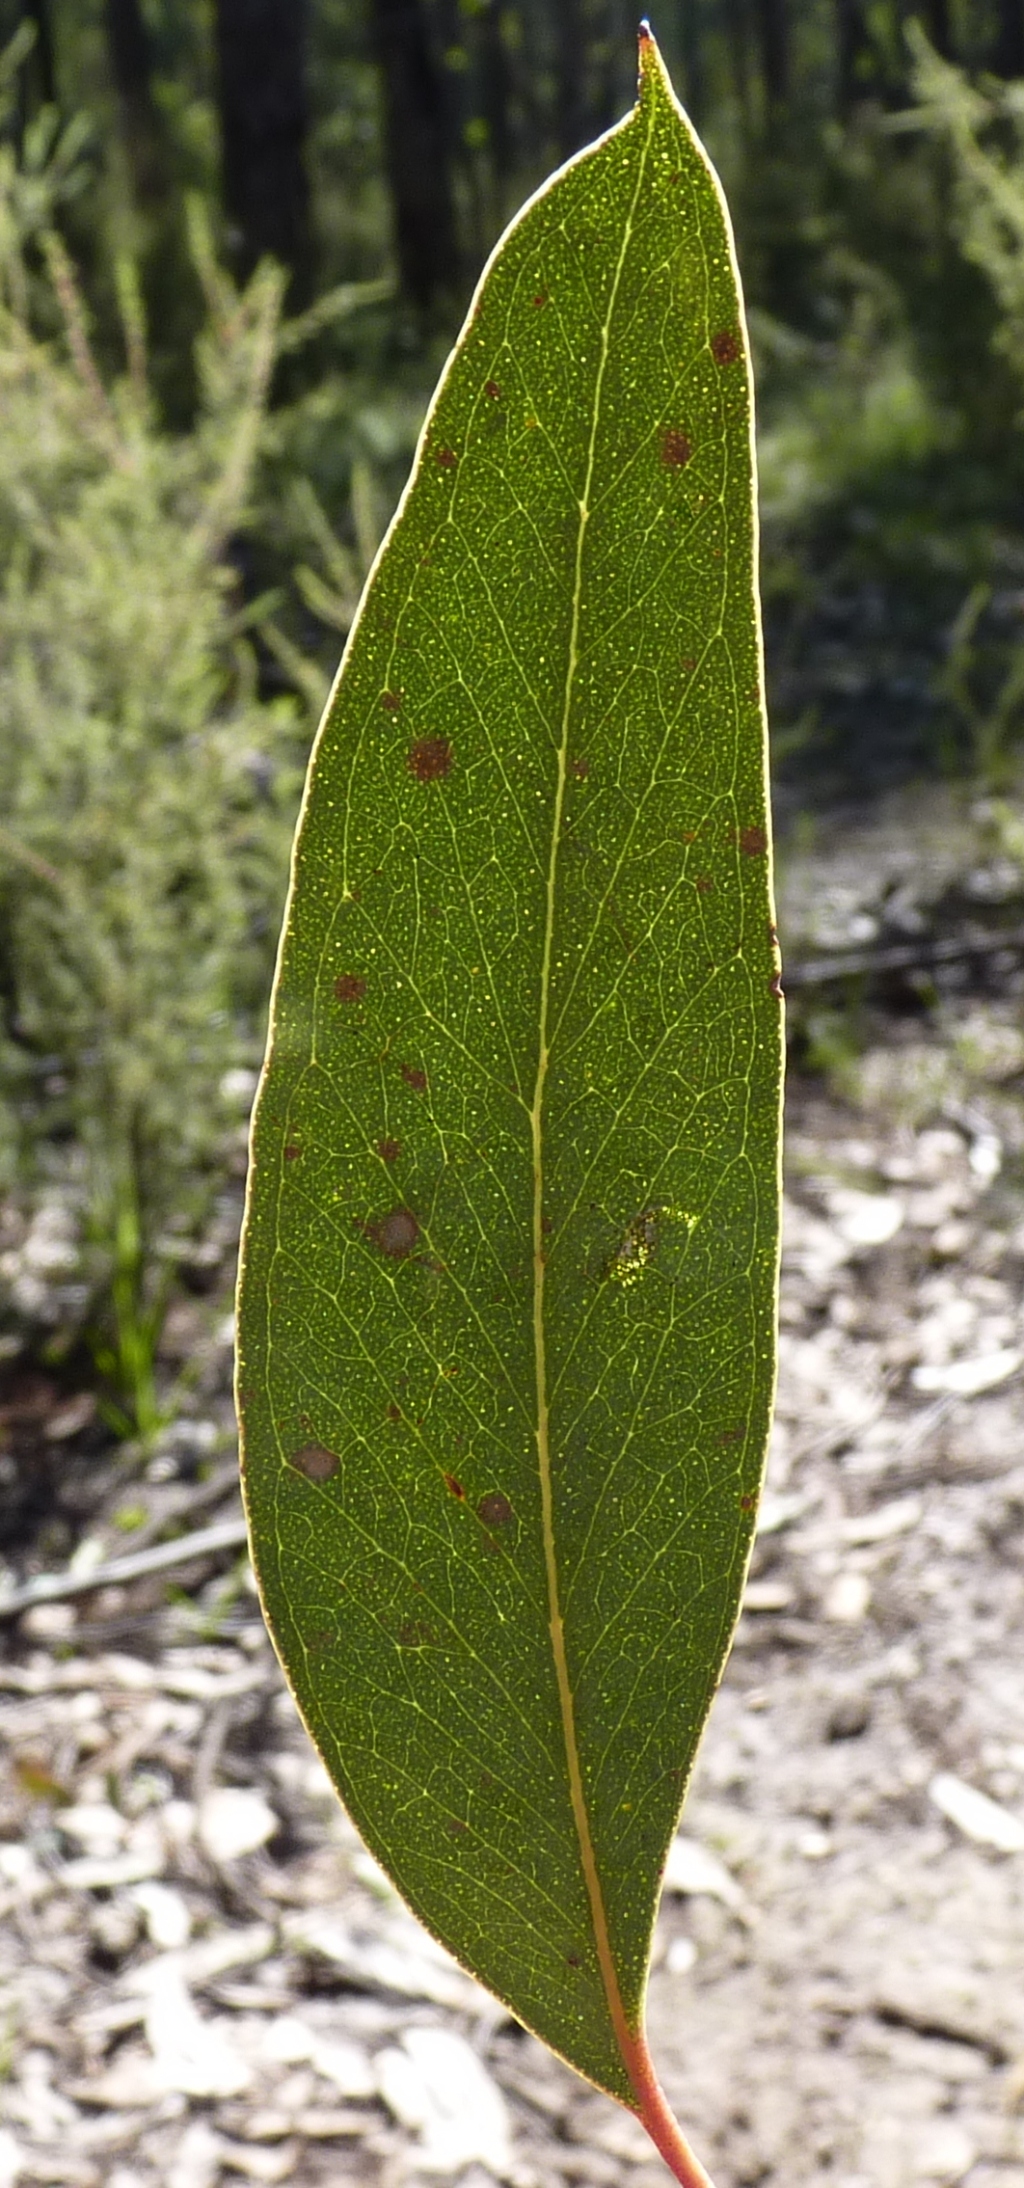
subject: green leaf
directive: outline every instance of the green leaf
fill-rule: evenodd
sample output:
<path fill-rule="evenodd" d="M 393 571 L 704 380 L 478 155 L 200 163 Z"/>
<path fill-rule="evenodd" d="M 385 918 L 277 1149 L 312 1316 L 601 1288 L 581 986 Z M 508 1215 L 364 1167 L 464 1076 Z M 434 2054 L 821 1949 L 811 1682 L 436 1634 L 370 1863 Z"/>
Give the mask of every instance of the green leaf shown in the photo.
<path fill-rule="evenodd" d="M 637 108 L 530 201 L 493 254 L 425 427 L 412 479 L 372 575 L 312 760 L 256 1121 L 241 1291 L 239 1394 L 252 1542 L 267 1618 L 307 1725 L 358 1828 L 421 1919 L 530 2027 L 593 2082 L 639 2112 L 678 2171 L 685 2148 L 653 2082 L 642 2033 L 646 1966 L 661 1869 L 738 1611 L 761 1477 L 774 1377 L 781 1010 L 771 906 L 747 347 L 730 228 L 718 185 L 644 33 Z"/>

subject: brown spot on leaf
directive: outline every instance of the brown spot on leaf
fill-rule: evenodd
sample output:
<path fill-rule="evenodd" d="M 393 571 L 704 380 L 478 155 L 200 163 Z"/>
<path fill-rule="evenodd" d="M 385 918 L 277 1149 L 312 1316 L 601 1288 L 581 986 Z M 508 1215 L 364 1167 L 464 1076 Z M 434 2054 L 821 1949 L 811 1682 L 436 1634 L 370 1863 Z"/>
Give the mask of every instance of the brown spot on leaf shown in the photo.
<path fill-rule="evenodd" d="M 691 656 L 686 656 L 681 659 L 681 666 L 684 671 L 688 673 L 693 671 L 696 666 L 695 658 Z"/>
<path fill-rule="evenodd" d="M 722 367 L 738 360 L 741 355 L 741 344 L 738 329 L 728 328 L 719 331 L 711 340 L 711 351 L 716 362 Z"/>
<path fill-rule="evenodd" d="M 484 393 L 492 400 L 496 401 L 500 399 L 501 390 L 499 385 L 494 379 L 489 379 L 485 384 Z"/>
<path fill-rule="evenodd" d="M 406 1259 L 416 1245 L 420 1235 L 420 1227 L 413 1213 L 407 1208 L 399 1207 L 370 1224 L 362 1225 L 364 1233 L 386 1257 L 398 1260 Z"/>
<path fill-rule="evenodd" d="M 402 1078 L 410 1088 L 418 1093 L 423 1093 L 427 1086 L 427 1075 L 423 1069 L 402 1063 L 401 1070 Z"/>
<path fill-rule="evenodd" d="M 421 738 L 412 745 L 407 757 L 407 768 L 420 783 L 427 783 L 445 778 L 450 773 L 452 762 L 452 749 L 450 743 L 445 737 Z"/>
<path fill-rule="evenodd" d="M 765 830 L 760 826 L 755 824 L 746 826 L 740 830 L 738 840 L 741 851 L 745 856 L 752 857 L 762 855 L 767 849 L 767 840 Z"/>
<path fill-rule="evenodd" d="M 398 1159 L 401 1152 L 400 1143 L 391 1138 L 385 1138 L 378 1141 L 376 1145 L 378 1154 L 385 1163 L 391 1163 Z"/>
<path fill-rule="evenodd" d="M 436 452 L 436 460 L 440 468 L 447 470 L 455 467 L 458 459 L 455 451 L 450 447 L 446 445 L 439 448 Z"/>
<path fill-rule="evenodd" d="M 499 1491 L 485 1493 L 478 1504 L 477 1513 L 483 1524 L 489 1528 L 507 1526 L 514 1518 L 513 1509 L 506 1495 Z"/>
<path fill-rule="evenodd" d="M 695 887 L 698 892 L 703 894 L 711 891 L 714 885 L 712 876 L 706 874 L 702 874 L 696 877 Z"/>
<path fill-rule="evenodd" d="M 570 1968 L 577 1969 L 581 1966 L 581 1955 L 574 1952 L 566 1954 L 566 1963 Z"/>
<path fill-rule="evenodd" d="M 718 1438 L 719 1445 L 729 1445 L 742 1441 L 745 1433 L 745 1425 L 722 1432 Z"/>
<path fill-rule="evenodd" d="M 445 1473 L 443 1477 L 446 1487 L 453 1497 L 460 1501 L 465 1499 L 465 1489 L 458 1479 L 449 1473 Z"/>
<path fill-rule="evenodd" d="M 589 774 L 589 761 L 584 757 L 579 757 L 572 762 L 572 770 L 576 779 L 580 781 L 586 780 Z"/>
<path fill-rule="evenodd" d="M 401 1409 L 394 1401 L 390 1401 L 387 1407 L 387 1416 L 390 1421 L 394 1423 L 400 1422 L 402 1418 Z"/>
<path fill-rule="evenodd" d="M 385 690 L 381 696 L 380 703 L 382 708 L 389 713 L 393 714 L 398 712 L 402 706 L 403 693 L 399 690 Z"/>
<path fill-rule="evenodd" d="M 291 1141 L 285 1145 L 284 1151 L 284 1161 L 289 1162 L 296 1160 L 301 1154 L 301 1145 L 297 1142 Z"/>
<path fill-rule="evenodd" d="M 533 305 L 535 309 L 540 310 L 547 304 L 548 298 L 546 292 L 537 292 L 533 298 Z"/>
<path fill-rule="evenodd" d="M 288 1457 L 288 1464 L 307 1479 L 317 1484 L 322 1484 L 330 1479 L 337 1473 L 340 1462 L 338 1456 L 319 1443 L 311 1443 L 303 1446 Z"/>
<path fill-rule="evenodd" d="M 337 1000 L 343 1003 L 356 1003 L 364 998 L 366 990 L 366 981 L 364 977 L 351 973 L 338 976 L 334 983 L 334 993 Z"/>
<path fill-rule="evenodd" d="M 397 1630 L 396 1637 L 399 1646 L 413 1648 L 429 1646 L 435 1642 L 437 1637 L 433 1628 L 426 1620 L 411 1618 L 402 1621 Z"/>
<path fill-rule="evenodd" d="M 661 461 L 666 468 L 683 468 L 690 460 L 692 453 L 692 445 L 686 433 L 680 427 L 667 427 L 663 429 L 661 443 Z"/>
<path fill-rule="evenodd" d="M 739 1500 L 740 1509 L 745 1512 L 753 1511 L 756 1501 L 755 1497 L 751 1494 L 742 1494 Z"/>
<path fill-rule="evenodd" d="M 465 1821 L 451 1816 L 447 1822 L 447 1829 L 452 1836 L 462 1836 L 468 1834 L 468 1826 Z"/>
<path fill-rule="evenodd" d="M 771 977 L 769 983 L 769 989 L 772 996 L 779 1001 L 784 1000 L 784 993 L 781 973 L 776 972 Z"/>

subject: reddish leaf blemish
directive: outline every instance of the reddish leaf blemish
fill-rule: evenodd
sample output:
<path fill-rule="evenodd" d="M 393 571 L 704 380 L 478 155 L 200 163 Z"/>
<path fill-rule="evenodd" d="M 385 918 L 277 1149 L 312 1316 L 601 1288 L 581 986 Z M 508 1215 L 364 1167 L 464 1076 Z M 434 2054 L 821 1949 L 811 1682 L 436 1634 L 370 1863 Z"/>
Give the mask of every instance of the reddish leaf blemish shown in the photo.
<path fill-rule="evenodd" d="M 318 1485 L 326 1482 L 337 1473 L 340 1463 L 337 1455 L 318 1443 L 309 1443 L 288 1456 L 288 1464 L 307 1479 Z"/>
<path fill-rule="evenodd" d="M 539 292 L 533 296 L 533 304 L 534 308 L 540 310 L 546 306 L 548 299 L 547 294 L 543 292 Z"/>
<path fill-rule="evenodd" d="M 355 1003 L 362 1000 L 366 991 L 366 979 L 354 974 L 342 974 L 334 981 L 334 993 L 337 1000 L 343 1003 Z"/>
<path fill-rule="evenodd" d="M 580 1955 L 574 1952 L 566 1954 L 566 1964 L 571 1968 L 578 1969 L 582 1964 Z"/>
<path fill-rule="evenodd" d="M 740 849 L 745 856 L 752 857 L 762 855 L 767 849 L 767 840 L 765 831 L 760 825 L 749 825 L 740 830 L 738 839 Z"/>
<path fill-rule="evenodd" d="M 429 1646 L 435 1642 L 436 1638 L 434 1630 L 426 1620 L 412 1618 L 404 1620 L 398 1628 L 396 1638 L 399 1646 L 412 1648 Z"/>
<path fill-rule="evenodd" d="M 380 704 L 384 710 L 390 713 L 397 713 L 402 705 L 403 693 L 399 690 L 385 690 L 381 696 Z"/>
<path fill-rule="evenodd" d="M 746 1512 L 753 1510 L 755 1505 L 756 1500 L 754 1496 L 750 1494 L 745 1494 L 740 1496 L 739 1503 L 740 1509 Z"/>
<path fill-rule="evenodd" d="M 589 761 L 583 756 L 572 761 L 572 771 L 576 779 L 580 781 L 586 780 L 589 774 Z"/>
<path fill-rule="evenodd" d="M 426 1091 L 427 1085 L 427 1076 L 424 1070 L 419 1067 L 402 1064 L 401 1069 L 401 1075 L 406 1084 L 415 1092 L 422 1093 Z"/>
<path fill-rule="evenodd" d="M 693 671 L 696 666 L 695 657 L 687 656 L 682 658 L 680 665 L 684 671 L 688 673 Z"/>
<path fill-rule="evenodd" d="M 297 1142 L 292 1141 L 286 1144 L 284 1150 L 284 1161 L 291 1162 L 297 1159 L 301 1153 L 301 1145 Z"/>
<path fill-rule="evenodd" d="M 394 1401 L 390 1401 L 387 1407 L 387 1417 L 391 1422 L 396 1423 L 400 1422 L 402 1418 L 401 1409 Z"/>
<path fill-rule="evenodd" d="M 485 383 L 484 392 L 491 400 L 496 401 L 500 399 L 501 390 L 499 385 L 494 379 L 490 379 Z"/>
<path fill-rule="evenodd" d="M 490 1528 L 508 1525 L 514 1517 L 513 1509 L 506 1495 L 499 1491 L 492 1491 L 484 1495 L 478 1504 L 476 1513 L 484 1525 Z"/>
<path fill-rule="evenodd" d="M 711 340 L 711 351 L 716 362 L 722 367 L 738 360 L 742 354 L 739 334 L 736 329 L 722 329 Z"/>
<path fill-rule="evenodd" d="M 702 874 L 695 879 L 695 887 L 698 892 L 703 894 L 711 891 L 714 885 L 712 876 L 706 874 Z"/>
<path fill-rule="evenodd" d="M 458 1479 L 449 1473 L 445 1473 L 443 1477 L 446 1487 L 451 1495 L 457 1500 L 464 1501 L 465 1497 L 465 1489 Z"/>
<path fill-rule="evenodd" d="M 413 1213 L 407 1208 L 399 1207 L 371 1224 L 362 1224 L 364 1235 L 370 1239 L 386 1257 L 402 1261 L 412 1252 L 420 1237 L 420 1227 Z"/>
<path fill-rule="evenodd" d="M 661 449 L 661 462 L 668 468 L 683 468 L 690 460 L 692 453 L 692 445 L 686 433 L 680 427 L 665 427 L 662 432 Z"/>
<path fill-rule="evenodd" d="M 376 1145 L 378 1154 L 385 1163 L 391 1163 L 398 1159 L 401 1152 L 400 1143 L 391 1138 L 385 1138 L 378 1141 Z"/>
<path fill-rule="evenodd" d="M 443 779 L 450 773 L 452 762 L 452 749 L 449 741 L 442 737 L 418 739 L 412 746 L 407 756 L 407 767 L 418 782 L 425 783 Z"/>
<path fill-rule="evenodd" d="M 436 460 L 440 468 L 447 470 L 455 467 L 458 459 L 455 451 L 450 447 L 446 445 L 439 448 L 436 452 Z"/>

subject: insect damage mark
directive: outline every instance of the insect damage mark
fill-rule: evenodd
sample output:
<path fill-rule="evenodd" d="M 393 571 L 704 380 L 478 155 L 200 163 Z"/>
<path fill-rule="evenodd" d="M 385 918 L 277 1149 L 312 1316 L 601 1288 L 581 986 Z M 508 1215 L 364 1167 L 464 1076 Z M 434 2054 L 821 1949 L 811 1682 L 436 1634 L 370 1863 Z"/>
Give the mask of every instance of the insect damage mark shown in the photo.
<path fill-rule="evenodd" d="M 743 352 L 738 331 L 734 328 L 719 330 L 712 339 L 710 344 L 712 355 L 719 366 L 725 366 L 738 360 Z"/>
<path fill-rule="evenodd" d="M 384 1162 L 389 1164 L 397 1160 L 401 1152 L 400 1142 L 392 1138 L 384 1138 L 377 1141 L 376 1148 L 377 1153 Z"/>
<path fill-rule="evenodd" d="M 685 431 L 678 427 L 667 427 L 662 430 L 661 443 L 661 461 L 664 466 L 671 469 L 682 468 L 689 462 L 692 455 L 692 444 Z"/>
<path fill-rule="evenodd" d="M 397 1207 L 384 1216 L 370 1223 L 363 1222 L 360 1226 L 364 1234 L 387 1258 L 404 1261 L 414 1249 L 420 1237 L 420 1226 L 413 1213 L 405 1207 Z"/>
<path fill-rule="evenodd" d="M 423 1069 L 403 1063 L 401 1067 L 401 1075 L 405 1083 L 415 1092 L 422 1093 L 426 1091 L 427 1085 L 427 1074 Z"/>
<path fill-rule="evenodd" d="M 337 1455 L 319 1443 L 308 1443 L 287 1456 L 287 1464 L 308 1480 L 318 1485 L 325 1483 L 338 1472 L 340 1461 Z"/>
<path fill-rule="evenodd" d="M 407 768 L 417 781 L 425 783 L 443 779 L 450 773 L 452 762 L 452 748 L 448 738 L 438 737 L 418 739 L 412 746 L 407 756 Z"/>
<path fill-rule="evenodd" d="M 493 1491 L 485 1494 L 479 1501 L 476 1513 L 486 1527 L 507 1526 L 514 1518 L 513 1508 L 507 1496 L 502 1491 Z"/>
<path fill-rule="evenodd" d="M 769 991 L 774 998 L 780 1001 L 784 1000 L 784 992 L 782 984 L 782 976 L 780 972 L 776 972 L 771 975 L 769 982 Z"/>
<path fill-rule="evenodd" d="M 629 1225 L 619 1245 L 605 1265 L 604 1273 L 607 1278 L 626 1286 L 632 1285 L 649 1263 L 657 1247 L 657 1223 L 660 1209 L 652 1207 L 635 1217 Z"/>
<path fill-rule="evenodd" d="M 354 974 L 341 974 L 335 979 L 333 992 L 337 1000 L 342 1003 L 357 1003 L 365 997 L 367 983 L 364 977 Z"/>
<path fill-rule="evenodd" d="M 497 1490 L 486 1493 L 478 1502 L 475 1510 L 483 1531 L 483 1546 L 490 1554 L 498 1554 L 514 1546 L 516 1535 L 516 1517 L 514 1509 L 505 1493 Z"/>
<path fill-rule="evenodd" d="M 656 1205 L 647 1208 L 632 1219 L 614 1252 L 605 1263 L 602 1272 L 603 1277 L 628 1289 L 638 1281 L 657 1254 L 665 1225 L 683 1224 L 687 1242 L 698 1220 L 695 1216 L 673 1206 Z"/>

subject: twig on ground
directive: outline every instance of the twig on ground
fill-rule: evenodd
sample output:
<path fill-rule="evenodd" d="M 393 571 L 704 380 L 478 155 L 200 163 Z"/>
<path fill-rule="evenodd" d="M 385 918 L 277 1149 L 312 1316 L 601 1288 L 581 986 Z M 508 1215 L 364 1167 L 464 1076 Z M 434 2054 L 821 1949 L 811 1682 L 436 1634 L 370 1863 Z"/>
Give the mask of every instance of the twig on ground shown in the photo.
<path fill-rule="evenodd" d="M 70 1572 L 41 1574 L 0 1596 L 0 1619 L 9 1618 L 39 1604 L 57 1602 L 130 1581 L 243 1546 L 247 1539 L 246 1523 L 241 1513 L 229 1519 L 98 1566 L 88 1573 Z"/>

